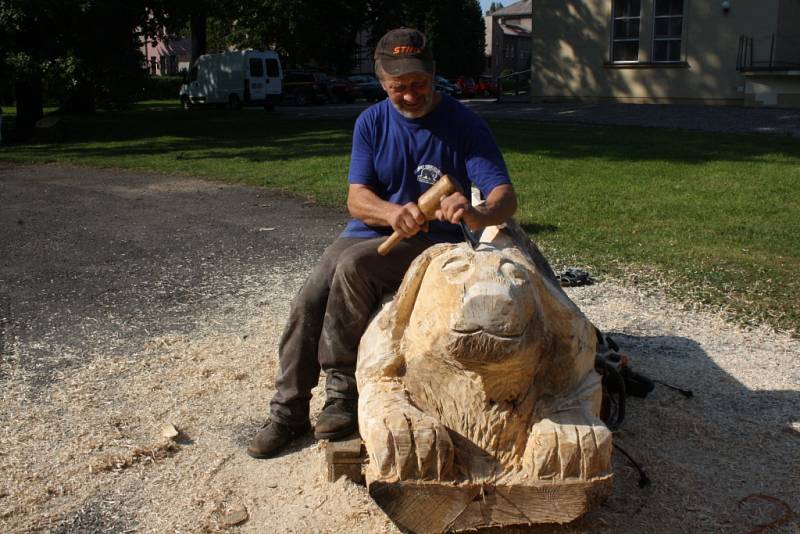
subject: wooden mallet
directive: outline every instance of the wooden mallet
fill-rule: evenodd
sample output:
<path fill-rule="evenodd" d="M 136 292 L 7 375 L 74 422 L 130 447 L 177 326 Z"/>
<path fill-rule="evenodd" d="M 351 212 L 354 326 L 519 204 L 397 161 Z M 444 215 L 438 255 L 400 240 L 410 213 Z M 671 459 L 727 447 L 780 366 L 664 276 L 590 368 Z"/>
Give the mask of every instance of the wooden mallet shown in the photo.
<path fill-rule="evenodd" d="M 458 190 L 452 180 L 447 175 L 443 175 L 426 191 L 418 199 L 417 204 L 427 221 L 435 219 L 435 212 L 440 208 L 440 201 L 443 196 L 447 196 Z M 383 256 L 387 254 L 402 238 L 399 233 L 395 231 L 392 235 L 387 238 L 377 249 L 378 253 Z"/>

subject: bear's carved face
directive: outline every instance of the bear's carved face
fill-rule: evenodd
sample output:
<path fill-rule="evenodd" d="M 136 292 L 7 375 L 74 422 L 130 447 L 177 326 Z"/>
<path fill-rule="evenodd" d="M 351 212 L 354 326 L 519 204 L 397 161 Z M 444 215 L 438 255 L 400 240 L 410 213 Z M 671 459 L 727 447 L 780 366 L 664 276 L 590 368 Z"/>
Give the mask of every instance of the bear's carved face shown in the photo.
<path fill-rule="evenodd" d="M 433 350 L 456 360 L 466 367 L 503 361 L 531 351 L 524 350 L 538 337 L 540 305 L 532 279 L 535 275 L 533 264 L 515 249 L 498 249 L 484 244 L 475 251 L 463 245 L 446 248 L 431 260 L 420 285 L 405 334 L 407 343 Z"/>

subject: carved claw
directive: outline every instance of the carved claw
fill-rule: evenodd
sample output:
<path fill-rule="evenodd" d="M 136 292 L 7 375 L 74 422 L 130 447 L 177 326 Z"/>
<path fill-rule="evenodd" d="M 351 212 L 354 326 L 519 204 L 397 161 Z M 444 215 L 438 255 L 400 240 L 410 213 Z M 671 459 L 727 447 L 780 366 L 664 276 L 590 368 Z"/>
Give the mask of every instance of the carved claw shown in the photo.
<path fill-rule="evenodd" d="M 587 415 L 581 410 L 556 413 L 540 421 L 533 426 L 525 456 L 525 465 L 537 480 L 561 480 L 573 478 L 581 478 L 585 480 L 609 471 L 612 448 L 611 433 L 599 419 Z"/>
<path fill-rule="evenodd" d="M 403 480 L 414 479 L 440 480 L 448 475 L 453 462 L 453 445 L 446 428 L 435 419 L 423 413 L 409 404 L 393 402 L 391 406 L 387 406 L 383 416 L 374 418 L 371 425 L 362 432 L 367 448 L 381 478 Z"/>

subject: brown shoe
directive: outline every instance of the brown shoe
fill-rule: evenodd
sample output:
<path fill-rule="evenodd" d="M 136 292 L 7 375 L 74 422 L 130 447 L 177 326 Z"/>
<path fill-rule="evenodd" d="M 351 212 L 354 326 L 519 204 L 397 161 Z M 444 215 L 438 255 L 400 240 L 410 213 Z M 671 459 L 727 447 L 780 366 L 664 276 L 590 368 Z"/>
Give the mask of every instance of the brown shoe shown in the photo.
<path fill-rule="evenodd" d="M 319 416 L 314 429 L 314 435 L 316 439 L 326 439 L 330 440 L 345 437 L 358 431 L 357 416 L 357 401 L 349 399 L 328 399 L 325 404 L 322 411 Z"/>
<path fill-rule="evenodd" d="M 253 438 L 250 442 L 247 448 L 247 454 L 253 458 L 262 459 L 270 458 L 277 454 L 296 437 L 305 434 L 310 428 L 309 422 L 296 428 L 286 425 L 268 420 Z"/>

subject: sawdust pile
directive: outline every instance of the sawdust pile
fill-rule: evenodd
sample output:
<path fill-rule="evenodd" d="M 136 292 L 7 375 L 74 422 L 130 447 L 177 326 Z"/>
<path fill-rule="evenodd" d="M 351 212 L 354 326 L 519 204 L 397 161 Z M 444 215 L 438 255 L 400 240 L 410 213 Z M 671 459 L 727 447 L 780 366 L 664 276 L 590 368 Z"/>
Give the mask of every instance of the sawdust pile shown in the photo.
<path fill-rule="evenodd" d="M 98 353 L 87 367 L 62 371 L 58 379 L 43 392 L 31 386 L 19 368 L 7 369 L 11 378 L 3 388 L 0 421 L 0 531 L 7 532 L 35 530 L 76 531 L 216 531 L 237 525 L 255 531 L 342 531 L 381 532 L 391 525 L 362 488 L 342 481 L 330 485 L 324 478 L 323 451 L 309 436 L 290 453 L 274 460 L 258 461 L 247 457 L 243 449 L 266 415 L 276 369 L 275 350 L 290 296 L 297 287 L 297 280 L 283 280 L 284 292 L 266 309 L 257 303 L 230 302 L 238 324 L 219 329 L 220 317 L 209 316 L 198 321 L 201 326 L 190 336 L 163 336 L 149 340 L 136 356 Z M 321 407 L 321 399 L 315 396 L 315 411 Z"/>
<path fill-rule="evenodd" d="M 98 531 L 211 532 L 235 528 L 249 532 L 377 532 L 397 530 L 362 488 L 342 480 L 332 485 L 324 481 L 323 448 L 308 436 L 284 456 L 259 462 L 246 456 L 244 446 L 265 417 L 276 371 L 276 347 L 291 298 L 302 277 L 288 276 L 270 285 L 275 290 L 266 306 L 255 299 L 227 303 L 226 312 L 197 319 L 194 333 L 148 339 L 138 354 L 86 354 L 87 366 L 67 368 L 48 387 L 34 387 L 20 367 L 3 362 L 0 422 L 0 531 L 50 530 L 58 532 Z M 646 400 L 630 400 L 627 419 L 615 440 L 644 465 L 653 484 L 641 490 L 637 485 L 638 475 L 624 458 L 615 455 L 615 492 L 603 506 L 568 527 L 552 527 L 552 531 L 650 532 L 747 531 L 786 514 L 779 502 L 800 511 L 800 342 L 765 329 L 743 330 L 707 313 L 683 311 L 661 298 L 605 283 L 569 291 L 591 320 L 610 333 L 633 360 L 636 371 L 694 390 L 696 396 L 689 400 L 660 385 Z M 797 532 L 796 515 L 770 532 Z M 316 414 L 322 402 L 317 389 L 311 411 Z M 778 499 L 748 498 L 755 493 Z"/>

